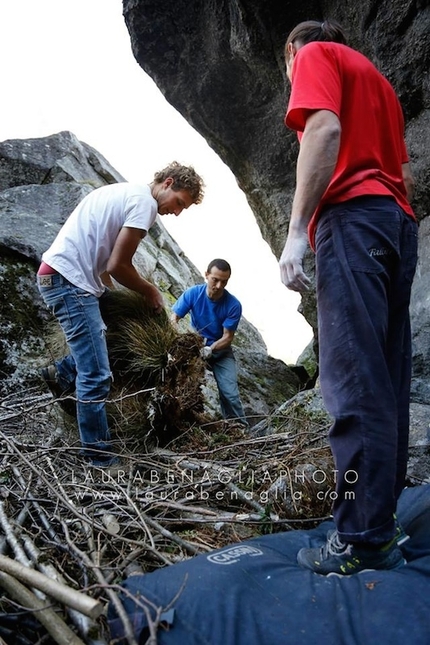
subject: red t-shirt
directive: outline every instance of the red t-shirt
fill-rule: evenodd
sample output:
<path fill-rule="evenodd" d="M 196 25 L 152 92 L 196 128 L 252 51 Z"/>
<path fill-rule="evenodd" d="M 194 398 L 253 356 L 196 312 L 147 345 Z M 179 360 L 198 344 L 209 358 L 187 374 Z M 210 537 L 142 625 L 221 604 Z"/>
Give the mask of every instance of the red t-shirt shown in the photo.
<path fill-rule="evenodd" d="M 318 215 L 324 205 L 342 202 L 362 195 L 391 195 L 406 213 L 414 217 L 413 210 L 407 200 L 401 165 L 409 161 L 404 140 L 404 121 L 401 106 L 391 85 L 365 56 L 347 46 L 336 43 L 311 42 L 299 49 L 294 60 L 292 71 L 292 88 L 285 121 L 287 126 L 297 131 L 300 140 L 309 114 L 313 111 L 322 109 L 334 112 L 340 120 L 342 131 L 338 158 L 335 170 L 329 185 L 309 224 L 308 230 L 310 242 L 313 248 Z"/>

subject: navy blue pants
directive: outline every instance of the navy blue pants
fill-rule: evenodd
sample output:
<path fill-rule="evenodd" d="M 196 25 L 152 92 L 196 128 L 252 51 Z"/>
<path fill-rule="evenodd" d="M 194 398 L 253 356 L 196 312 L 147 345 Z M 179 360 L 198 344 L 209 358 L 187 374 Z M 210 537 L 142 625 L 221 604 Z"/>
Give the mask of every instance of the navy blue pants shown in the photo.
<path fill-rule="evenodd" d="M 411 339 L 409 315 L 410 292 L 417 260 L 417 224 L 390 198 L 368 196 L 324 208 L 318 225 L 316 240 L 316 259 L 321 391 L 327 409 L 334 419 L 329 436 L 336 469 L 336 498 L 333 505 L 334 518 L 341 538 L 345 541 L 380 543 L 391 539 L 394 533 L 393 514 L 404 483 L 408 458 L 409 406 L 411 370 Z"/>

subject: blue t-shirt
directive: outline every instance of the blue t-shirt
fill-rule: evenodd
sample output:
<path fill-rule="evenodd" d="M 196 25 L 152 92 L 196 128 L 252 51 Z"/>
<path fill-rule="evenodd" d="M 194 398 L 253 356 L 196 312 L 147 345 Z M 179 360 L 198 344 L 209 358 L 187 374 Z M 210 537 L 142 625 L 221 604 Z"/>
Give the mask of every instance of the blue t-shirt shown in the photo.
<path fill-rule="evenodd" d="M 225 290 L 221 299 L 214 301 L 207 296 L 206 288 L 206 284 L 200 284 L 190 288 L 183 293 L 172 308 L 174 313 L 183 318 L 187 313 L 191 312 L 191 319 L 192 325 L 197 332 L 206 339 L 208 346 L 223 336 L 223 328 L 234 331 L 237 329 L 242 313 L 242 308 L 241 304 L 237 298 Z"/>

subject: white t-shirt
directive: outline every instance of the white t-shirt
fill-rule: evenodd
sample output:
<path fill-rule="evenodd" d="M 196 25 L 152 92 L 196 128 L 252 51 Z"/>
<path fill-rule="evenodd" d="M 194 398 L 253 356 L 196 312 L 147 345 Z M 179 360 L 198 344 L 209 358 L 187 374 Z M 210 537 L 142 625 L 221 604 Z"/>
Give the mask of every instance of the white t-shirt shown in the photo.
<path fill-rule="evenodd" d="M 105 186 L 94 190 L 81 201 L 68 218 L 51 246 L 42 256 L 42 260 L 62 275 L 73 284 L 100 298 L 105 289 L 100 277 L 105 270 L 121 227 L 135 228 L 148 231 L 156 219 L 158 207 L 157 201 L 152 197 L 150 187 L 143 185 L 135 185 L 124 182 Z"/>

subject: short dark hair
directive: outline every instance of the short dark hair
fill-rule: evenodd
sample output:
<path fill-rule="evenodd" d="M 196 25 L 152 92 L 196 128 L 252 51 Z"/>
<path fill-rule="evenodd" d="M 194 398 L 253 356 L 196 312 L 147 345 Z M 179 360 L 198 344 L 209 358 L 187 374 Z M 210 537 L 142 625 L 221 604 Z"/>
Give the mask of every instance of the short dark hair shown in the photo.
<path fill-rule="evenodd" d="M 197 174 L 193 167 L 181 165 L 179 162 L 174 161 L 168 165 L 168 166 L 154 174 L 154 183 L 159 184 L 164 182 L 167 178 L 171 177 L 174 181 L 171 187 L 173 191 L 183 190 L 187 190 L 195 204 L 199 204 L 202 202 L 204 195 L 204 189 L 205 185 L 202 178 Z"/>
<path fill-rule="evenodd" d="M 311 20 L 300 23 L 292 30 L 287 39 L 285 47 L 285 54 L 287 54 L 287 48 L 289 44 L 298 41 L 303 45 L 313 42 L 335 42 L 347 45 L 347 39 L 346 34 L 342 26 L 336 20 L 324 20 L 323 22 Z"/>
<path fill-rule="evenodd" d="M 213 260 L 209 263 L 209 264 L 207 268 L 207 273 L 210 273 L 211 269 L 214 267 L 218 268 L 221 271 L 227 272 L 227 271 L 231 274 L 231 266 L 226 260 L 218 258 Z"/>

